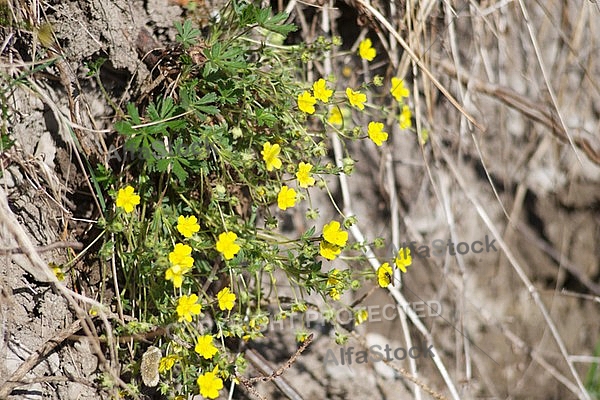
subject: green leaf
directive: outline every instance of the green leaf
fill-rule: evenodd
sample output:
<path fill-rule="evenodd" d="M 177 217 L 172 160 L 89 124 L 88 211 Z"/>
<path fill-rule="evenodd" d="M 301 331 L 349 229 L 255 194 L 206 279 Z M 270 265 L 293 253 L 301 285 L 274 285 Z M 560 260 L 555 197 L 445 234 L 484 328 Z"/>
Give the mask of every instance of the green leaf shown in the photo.
<path fill-rule="evenodd" d="M 220 110 L 215 106 L 209 104 L 217 101 L 217 96 L 215 92 L 209 93 L 205 95 L 201 98 L 196 101 L 195 105 L 195 109 L 206 114 L 213 115 L 217 114 Z"/>
<path fill-rule="evenodd" d="M 86 76 L 91 77 L 92 77 L 97 74 L 98 74 L 103 64 L 106 62 L 107 58 L 103 57 L 100 57 L 100 58 L 85 64 L 89 71 L 87 72 Z"/>
<path fill-rule="evenodd" d="M 137 108 L 134 103 L 130 102 L 129 104 L 128 102 L 127 109 L 128 113 L 132 120 L 135 125 L 137 125 L 141 124 L 141 121 Z"/>
<path fill-rule="evenodd" d="M 136 134 L 137 132 L 128 121 L 119 121 L 114 124 L 114 126 L 115 130 L 123 135 L 128 136 L 132 136 Z"/>
<path fill-rule="evenodd" d="M 173 166 L 172 170 L 179 180 L 181 184 L 184 184 L 188 176 L 188 174 L 183 167 L 180 162 L 178 158 L 173 161 Z"/>
<path fill-rule="evenodd" d="M 159 159 L 156 163 L 156 170 L 159 172 L 166 172 L 169 166 L 170 164 L 171 166 L 171 160 L 167 158 L 162 158 L 164 159 Z"/>
<path fill-rule="evenodd" d="M 273 16 L 269 15 L 271 14 L 270 9 L 264 9 L 259 13 L 258 20 L 258 24 L 262 27 L 273 32 L 286 36 L 290 33 L 297 30 L 297 26 L 290 24 L 280 24 L 288 18 L 288 13 L 279 13 Z"/>
<path fill-rule="evenodd" d="M 303 234 L 301 239 L 304 240 L 311 239 L 314 234 L 316 229 L 315 226 L 312 226 L 310 229 Z"/>
<path fill-rule="evenodd" d="M 214 115 L 218 113 L 219 111 L 219 109 L 217 107 L 213 106 L 198 106 L 197 109 L 199 111 L 209 115 Z"/>
<path fill-rule="evenodd" d="M 217 98 L 217 97 L 216 93 L 212 92 L 205 95 L 201 98 L 197 100 L 197 104 L 198 104 L 202 105 L 216 102 Z"/>
<path fill-rule="evenodd" d="M 257 109 L 256 113 L 259 126 L 267 126 L 271 128 L 276 124 L 278 120 L 276 116 L 269 112 L 265 110 L 261 109 Z"/>
<path fill-rule="evenodd" d="M 175 27 L 178 32 L 176 36 L 176 40 L 180 43 L 186 48 L 187 48 L 193 45 L 197 42 L 197 38 L 201 33 L 199 29 L 193 28 L 191 20 L 186 20 L 183 25 L 179 21 L 175 22 Z"/>
<path fill-rule="evenodd" d="M 152 102 L 148 105 L 147 110 L 148 115 L 152 121 L 158 121 L 170 118 L 174 115 L 175 107 L 173 101 L 169 96 L 156 104 Z"/>

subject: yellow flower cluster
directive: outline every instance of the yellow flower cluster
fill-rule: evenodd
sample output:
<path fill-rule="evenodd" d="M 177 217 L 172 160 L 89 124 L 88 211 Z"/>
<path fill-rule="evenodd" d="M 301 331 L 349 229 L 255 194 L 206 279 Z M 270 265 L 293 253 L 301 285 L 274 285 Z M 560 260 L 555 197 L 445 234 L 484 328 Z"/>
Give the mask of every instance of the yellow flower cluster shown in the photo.
<path fill-rule="evenodd" d="M 277 198 L 277 205 L 281 210 L 285 210 L 288 208 L 294 207 L 297 201 L 297 194 L 296 190 L 285 185 L 280 188 Z M 298 185 L 303 188 L 307 188 L 315 184 L 315 180 L 312 176 L 312 172 L 313 165 L 309 163 L 300 162 L 297 169 L 296 177 L 298 181 Z M 267 171 L 273 160 L 268 160 L 265 156 L 265 160 L 267 164 Z M 281 166 L 281 161 L 277 159 L 279 167 Z M 266 145 L 270 145 L 268 142 Z"/>
<path fill-rule="evenodd" d="M 203 317 L 203 308 L 210 307 L 221 328 L 233 323 L 219 334 L 225 336 L 237 335 L 247 340 L 260 334 L 262 326 L 269 323 L 269 318 L 259 315 L 241 324 L 239 310 L 244 310 L 247 301 L 245 291 L 237 292 L 242 298 L 238 299 L 234 290 L 237 286 L 224 287 L 210 300 L 197 286 L 203 268 L 193 269 L 205 265 L 200 260 L 213 255 L 220 255 L 226 267 L 251 263 L 253 259 L 241 260 L 256 254 L 256 247 L 248 231 L 237 225 L 221 213 L 222 231 L 214 232 L 208 250 L 205 235 L 210 234 L 211 224 L 219 217 L 193 215 L 194 204 L 187 203 L 191 207 L 168 226 L 177 238 L 170 242 L 171 250 L 168 254 L 168 265 L 160 269 L 160 275 L 164 270 L 164 279 L 171 282 L 177 294 L 171 302 L 171 317 L 183 326 L 183 332 L 193 333 L 188 347 L 171 342 L 166 346 L 167 355 L 158 362 L 159 373 L 164 374 L 173 370 L 176 363 L 181 362 L 183 368 L 192 357 L 183 353 L 186 347 L 193 350 L 193 361 L 201 361 L 195 376 L 199 393 L 203 398 L 214 399 L 218 398 L 226 380 L 232 378 L 227 370 L 219 371 L 219 364 L 223 367 L 230 357 L 217 339 L 221 337 L 202 330 L 196 331 L 194 327 Z M 301 189 L 307 189 L 317 183 L 314 174 L 332 170 L 346 173 L 353 166 L 344 160 L 344 168 L 314 167 L 311 163 L 300 161 L 297 165 L 288 165 L 299 158 L 294 152 L 308 149 L 297 138 L 297 133 L 290 137 L 275 135 L 274 128 L 271 137 L 257 136 L 255 152 L 261 155 L 261 174 L 277 175 L 281 172 L 295 174 L 296 182 L 278 184 L 279 190 L 271 190 L 271 181 L 262 175 L 256 193 L 268 194 L 271 199 L 277 193 L 277 207 L 284 211 L 294 207 L 302 198 Z M 348 87 L 336 93 L 330 88 L 326 79 L 320 78 L 296 96 L 299 113 L 312 115 L 319 109 L 330 124 L 342 126 L 354 108 L 363 112 L 367 104 L 366 84 L 355 89 Z M 319 244 L 319 255 L 328 260 L 335 260 L 347 246 L 349 235 L 339 221 L 331 221 L 323 226 Z M 356 286 L 350 270 L 333 269 L 329 272 L 324 290 L 334 300 L 339 300 L 345 289 Z M 394 266 L 405 273 L 412 260 L 409 249 L 402 249 L 393 261 L 382 264 L 377 271 L 378 284 L 384 288 L 393 281 Z M 403 130 L 412 127 L 412 112 L 403 101 L 411 95 L 402 79 L 392 77 L 390 93 L 400 104 L 399 124 Z M 132 186 L 125 186 L 117 191 L 115 202 L 119 217 L 124 213 L 133 213 L 142 198 Z M 389 139 L 385 123 L 376 121 L 368 122 L 367 135 L 378 147 Z M 370 63 L 378 56 L 371 39 L 365 39 L 358 45 L 358 56 Z M 355 313 L 356 324 L 360 324 L 368 319 L 367 310 L 360 310 Z M 319 140 L 314 140 L 316 148 L 306 152 L 318 156 L 324 155 Z M 152 193 L 138 188 L 138 192 L 147 200 Z M 223 194 L 228 181 L 216 188 L 216 193 Z M 253 154 L 243 153 L 244 161 L 252 161 Z M 383 77 L 374 81 L 375 86 L 383 86 Z M 238 126 L 239 134 L 234 131 L 234 137 L 241 138 L 241 130 Z M 192 280 L 196 289 L 190 290 Z M 230 229 L 240 232 L 241 238 Z M 203 220 L 202 233 L 199 218 Z M 309 144 L 313 136 L 307 136 Z M 62 271 L 55 269 L 57 276 Z M 326 183 L 320 179 L 319 185 Z M 336 101 L 331 100 L 335 93 Z"/>
<path fill-rule="evenodd" d="M 193 265 L 194 261 L 193 257 L 191 256 L 192 248 L 189 246 L 178 242 L 175 246 L 173 251 L 169 253 L 169 259 L 171 266 L 165 271 L 165 279 L 172 281 L 175 288 L 181 288 L 183 281 L 183 276 L 190 271 Z"/>
<path fill-rule="evenodd" d="M 310 115 L 315 112 L 315 105 L 318 99 L 324 103 L 328 103 L 331 96 L 332 96 L 333 92 L 332 90 L 327 88 L 327 82 L 322 78 L 313 83 L 312 89 L 313 93 L 312 95 L 309 91 L 305 91 L 298 95 L 297 101 L 299 109 L 304 112 Z"/>
<path fill-rule="evenodd" d="M 285 185 L 283 185 L 278 193 L 277 202 L 279 208 L 284 211 L 288 208 L 294 207 L 297 201 L 297 194 L 296 190 Z M 309 163 L 300 162 L 297 171 L 296 176 L 298 184 L 301 188 L 307 188 L 315 184 L 315 180 L 312 176 L 312 172 L 313 165 Z"/>
<path fill-rule="evenodd" d="M 219 392 L 223 387 L 223 382 L 219 375 L 218 366 L 212 371 L 201 374 L 197 379 L 197 383 L 199 387 L 201 395 L 206 398 L 215 399 L 219 396 Z M 179 321 L 185 320 L 191 323 L 193 315 L 199 315 L 202 310 L 201 304 L 198 304 L 198 297 L 195 293 L 190 295 L 183 295 L 179 298 L 176 310 L 179 317 Z M 214 337 L 209 334 L 197 336 L 194 350 L 201 358 L 208 360 L 212 360 L 219 353 L 219 349 L 214 343 Z M 230 288 L 226 287 L 217 294 L 217 299 L 218 305 L 221 310 L 232 310 L 235 304 L 236 295 L 231 292 Z M 174 365 L 180 358 L 178 354 L 173 354 L 161 358 L 158 369 L 161 374 L 170 371 Z M 185 258 L 185 252 L 180 254 Z M 175 350 L 176 353 L 181 350 Z"/>
<path fill-rule="evenodd" d="M 338 269 L 334 268 L 329 273 L 327 281 L 327 286 L 330 287 L 329 294 L 332 299 L 336 301 L 340 299 L 341 295 L 340 291 L 339 286 L 341 282 L 339 278 L 340 272 Z"/>
<path fill-rule="evenodd" d="M 256 315 L 258 316 L 251 317 L 247 325 L 246 324 L 242 326 L 243 335 L 242 336 L 242 340 L 247 341 L 257 338 L 264 337 L 263 332 L 268 326 L 270 321 L 268 316 L 264 315 Z"/>
<path fill-rule="evenodd" d="M 179 360 L 179 356 L 172 354 L 161 358 L 159 364 L 159 373 L 163 373 L 167 372 L 172 369 L 173 365 L 174 366 L 175 362 Z"/>
<path fill-rule="evenodd" d="M 396 77 L 392 77 L 391 82 L 391 87 L 390 92 L 395 99 L 400 103 L 401 107 L 401 114 L 398 116 L 400 128 L 404 130 L 412 127 L 412 113 L 410 109 L 403 101 L 404 98 L 408 98 L 410 94 L 409 88 L 406 88 L 404 80 Z"/>
<path fill-rule="evenodd" d="M 223 387 L 223 383 L 217 366 L 211 371 L 207 371 L 197 377 L 197 383 L 201 394 L 204 398 L 215 399 L 219 397 L 219 392 Z M 194 315 L 200 314 L 202 307 L 198 302 L 198 297 L 195 293 L 190 295 L 183 295 L 179 298 L 176 310 L 180 321 L 184 320 L 191 322 Z M 214 336 L 210 334 L 197 336 L 194 351 L 201 357 L 206 360 L 212 360 L 219 352 L 219 348 L 215 345 Z M 230 288 L 226 287 L 217 294 L 217 299 L 218 305 L 221 310 L 232 310 L 237 296 L 231 292 Z M 172 354 L 161 358 L 159 364 L 158 369 L 161 374 L 170 371 L 176 362 L 180 360 L 180 356 L 176 354 Z M 179 256 L 185 258 L 186 252 L 179 253 L 181 248 L 180 246 L 176 252 L 175 258 Z M 180 350 L 175 349 L 177 354 Z"/>
<path fill-rule="evenodd" d="M 360 309 L 362 310 L 358 310 L 355 314 L 355 320 L 357 325 L 359 325 L 363 323 L 368 320 L 368 311 L 365 309 Z"/>
<path fill-rule="evenodd" d="M 393 283 L 393 269 L 387 261 L 386 263 L 381 264 L 377 271 L 378 283 L 380 287 L 387 287 L 391 283 Z M 398 252 L 394 260 L 394 265 L 398 268 L 404 273 L 408 270 L 405 268 L 412 264 L 412 259 L 411 252 L 409 248 L 401 248 Z"/>
<path fill-rule="evenodd" d="M 282 162 L 279 156 L 281 149 L 279 145 L 265 142 L 261 153 L 265 162 L 267 171 L 271 171 L 282 167 Z M 297 194 L 296 190 L 285 185 L 280 188 L 277 198 L 278 207 L 282 210 L 289 208 L 294 207 L 297 201 Z M 312 176 L 313 165 L 309 163 L 300 162 L 297 169 L 296 177 L 298 181 L 298 185 L 303 188 L 307 188 L 315 184 L 315 180 Z M 331 91 L 326 89 L 324 80 L 321 79 L 315 83 L 314 88 L 315 96 L 323 101 L 328 100 Z M 217 249 L 224 254 L 229 243 L 224 236 L 222 244 L 218 244 L 222 250 Z M 225 258 L 230 260 L 236 252 L 240 249 L 239 248 L 233 252 L 228 252 Z M 318 83 L 322 81 L 322 85 Z M 218 240 L 221 242 L 221 238 Z"/>
<path fill-rule="evenodd" d="M 342 248 L 346 245 L 348 238 L 348 232 L 341 230 L 340 223 L 336 221 L 332 221 L 323 227 L 323 234 L 322 232 L 323 239 L 320 243 L 319 253 L 325 258 L 329 260 L 334 260 L 341 252 Z"/>

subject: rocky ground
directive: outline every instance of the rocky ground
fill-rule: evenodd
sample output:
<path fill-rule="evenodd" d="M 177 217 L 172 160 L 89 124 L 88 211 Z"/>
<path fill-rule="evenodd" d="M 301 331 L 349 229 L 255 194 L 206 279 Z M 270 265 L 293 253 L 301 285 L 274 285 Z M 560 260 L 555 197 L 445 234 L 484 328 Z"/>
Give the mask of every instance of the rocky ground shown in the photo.
<path fill-rule="evenodd" d="M 331 327 L 320 317 L 306 326 L 315 339 L 278 380 L 259 384 L 256 389 L 268 399 L 461 398 L 560 399 L 600 398 L 600 378 L 593 373 L 599 362 L 600 300 L 600 145 L 597 120 L 600 113 L 600 65 L 597 58 L 600 10 L 594 1 L 500 2 L 396 2 L 372 1 L 421 60 L 419 67 L 389 29 L 359 1 L 332 1 L 333 32 L 342 36 L 345 46 L 334 57 L 334 72 L 340 86 L 358 83 L 375 75 L 406 76 L 419 96 L 411 99 L 418 131 L 428 130 L 429 138 L 422 147 L 414 134 L 394 129 L 385 150 L 364 142 L 349 149 L 358 162 L 349 183 L 351 204 L 337 191 L 333 196 L 358 218 L 359 231 L 368 238 L 384 237 L 389 244 L 376 255 L 389 258 L 400 243 L 414 241 L 417 246 L 495 240 L 495 247 L 482 252 L 416 258 L 398 288 L 421 318 L 405 321 L 400 313 L 376 319 L 378 310 L 396 310 L 398 297 L 382 288 L 366 287 L 341 299 L 369 307 L 371 320 L 355 328 L 348 344 L 355 353 L 375 344 L 392 349 L 435 346 L 435 356 L 408 360 L 337 365 L 327 357 L 340 354 Z M 87 246 L 94 240 L 95 207 L 81 157 L 102 164 L 115 137 L 113 103 L 121 106 L 144 91 L 150 72 L 139 56 L 139 32 L 144 27 L 159 44 L 174 41 L 173 23 L 186 15 L 183 1 L 0 1 L 1 14 L 24 7 L 23 15 L 51 25 L 64 59 L 59 66 L 24 76 L 18 75 L 45 37 L 22 34 L 0 25 L 0 101 L 3 115 L 0 129 L 16 141 L 14 147 L 0 155 L 3 211 L 0 226 L 0 397 L 36 399 L 98 399 L 103 376 L 97 345 L 81 328 L 71 298 L 53 287 L 34 265 L 17 233 L 34 243 L 46 263 L 72 263 L 65 283 L 76 294 L 101 302 L 99 286 L 107 279 L 97 265 L 72 261 L 81 249 L 64 242 L 80 242 Z M 250 376 L 280 368 L 296 351 L 295 330 L 306 323 L 297 320 L 273 325 L 252 348 Z M 293 40 L 313 40 L 319 31 L 322 2 L 272 1 L 272 7 L 291 10 L 291 18 L 302 28 Z M 353 51 L 366 33 L 375 40 L 380 57 L 366 67 Z M 100 76 L 106 94 L 88 73 L 90 62 L 106 57 Z M 200 0 L 199 24 L 206 24 L 219 5 Z M 327 197 L 315 192 L 314 202 L 321 207 L 324 222 L 334 214 Z M 289 231 L 301 230 L 301 209 L 290 213 Z M 424 72 L 424 68 L 456 99 L 460 111 Z M 75 133 L 83 148 L 75 148 L 67 120 L 84 128 Z M 231 398 L 253 398 L 246 390 L 237 387 Z M 369 270 L 369 264 L 349 262 L 350 268 Z M 320 298 L 309 298 L 318 308 L 327 307 Z M 64 245 L 51 249 L 41 247 L 57 241 Z M 280 287 L 280 296 L 291 294 L 286 287 Z M 16 76 L 25 84 L 10 86 Z"/>

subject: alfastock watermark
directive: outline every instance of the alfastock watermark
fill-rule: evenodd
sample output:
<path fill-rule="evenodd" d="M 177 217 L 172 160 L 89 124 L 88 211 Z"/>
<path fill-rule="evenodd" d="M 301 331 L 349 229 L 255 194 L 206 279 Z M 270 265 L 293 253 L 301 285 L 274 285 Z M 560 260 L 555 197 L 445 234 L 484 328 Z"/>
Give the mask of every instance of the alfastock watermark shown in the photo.
<path fill-rule="evenodd" d="M 488 253 L 492 250 L 496 252 L 498 251 L 495 245 L 495 239 L 490 241 L 488 235 L 485 235 L 484 240 L 478 240 L 470 243 L 464 242 L 454 243 L 450 238 L 446 241 L 439 239 L 433 240 L 430 245 L 426 244 L 423 244 L 417 247 L 417 241 L 403 242 L 400 247 L 400 252 L 406 253 L 406 249 L 410 249 L 410 256 L 415 256 L 419 258 L 441 257 L 447 255 L 454 256 L 458 254 L 464 255 L 470 252 L 477 254 L 485 252 Z M 402 254 L 406 258 L 407 254 Z"/>
<path fill-rule="evenodd" d="M 324 364 L 347 365 L 351 365 L 352 363 L 361 364 L 369 362 L 374 362 L 398 360 L 403 360 L 409 357 L 413 359 L 422 358 L 431 358 L 435 357 L 433 350 L 433 345 L 426 347 L 413 346 L 407 350 L 402 347 L 392 349 L 387 343 L 384 349 L 379 345 L 372 345 L 366 350 L 362 350 L 354 353 L 354 346 L 340 347 L 339 352 L 339 362 L 333 349 L 328 349 L 324 359 Z M 385 350 L 385 357 L 382 351 Z"/>

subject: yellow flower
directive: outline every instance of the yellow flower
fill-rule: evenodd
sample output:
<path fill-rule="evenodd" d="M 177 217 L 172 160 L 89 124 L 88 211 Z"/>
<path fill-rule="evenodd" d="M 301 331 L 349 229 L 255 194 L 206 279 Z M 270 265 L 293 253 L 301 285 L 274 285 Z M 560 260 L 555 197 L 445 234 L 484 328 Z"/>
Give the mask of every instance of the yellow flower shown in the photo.
<path fill-rule="evenodd" d="M 404 98 L 408 97 L 410 93 L 409 89 L 406 88 L 404 84 L 404 80 L 396 77 L 392 77 L 391 82 L 391 87 L 390 92 L 396 100 L 400 102 Z"/>
<path fill-rule="evenodd" d="M 140 203 L 140 195 L 135 194 L 133 186 L 128 186 L 122 189 L 119 189 L 117 196 L 116 202 L 116 206 L 123 208 L 125 212 L 129 213 L 133 211 L 134 207 Z"/>
<path fill-rule="evenodd" d="M 175 246 L 173 251 L 169 253 L 169 260 L 173 266 L 179 266 L 185 269 L 186 268 L 188 269 L 192 267 L 194 260 L 191 256 L 192 248 L 189 246 L 178 242 Z"/>
<path fill-rule="evenodd" d="M 305 91 L 299 95 L 298 96 L 297 102 L 298 104 L 298 108 L 302 111 L 308 114 L 313 114 L 315 111 L 316 98 L 311 95 L 308 91 Z"/>
<path fill-rule="evenodd" d="M 404 273 L 406 273 L 406 267 L 410 266 L 412 263 L 412 259 L 411 252 L 410 248 L 401 248 L 398 252 L 397 256 L 395 258 L 394 262 L 397 267 Z"/>
<path fill-rule="evenodd" d="M 218 303 L 220 309 L 223 310 L 231 310 L 234 306 L 236 298 L 235 294 L 231 293 L 229 287 L 226 287 L 220 291 L 217 295 Z"/>
<path fill-rule="evenodd" d="M 359 54 L 361 58 L 367 60 L 367 61 L 371 61 L 375 58 L 376 54 L 376 49 L 372 47 L 372 42 L 369 38 L 365 38 L 359 45 Z"/>
<path fill-rule="evenodd" d="M 377 146 L 381 146 L 383 142 L 388 139 L 388 132 L 383 132 L 384 124 L 379 122 L 370 122 L 368 126 L 368 136 Z"/>
<path fill-rule="evenodd" d="M 340 223 L 336 221 L 332 221 L 323 227 L 323 236 L 324 240 L 330 243 L 340 247 L 344 247 L 348 239 L 348 233 L 340 229 Z"/>
<path fill-rule="evenodd" d="M 330 297 L 334 300 L 339 300 L 341 296 L 341 294 L 339 290 L 336 286 L 341 282 L 338 278 L 340 272 L 339 270 L 334 268 L 329 272 L 327 281 L 327 285 L 330 286 L 335 286 L 330 289 L 329 293 Z M 327 255 L 327 250 L 326 253 Z"/>
<path fill-rule="evenodd" d="M 162 357 L 159 363 L 159 373 L 162 373 L 167 372 L 173 367 L 175 363 L 179 358 L 177 355 L 169 355 L 165 357 Z"/>
<path fill-rule="evenodd" d="M 366 95 L 359 92 L 354 92 L 351 88 L 347 88 L 346 90 L 346 94 L 348 98 L 351 105 L 356 107 L 361 110 L 364 110 L 364 103 L 367 99 Z"/>
<path fill-rule="evenodd" d="M 178 218 L 178 222 L 177 229 L 183 236 L 187 238 L 191 237 L 194 233 L 198 232 L 200 228 L 196 217 L 192 215 L 188 217 L 180 216 Z"/>
<path fill-rule="evenodd" d="M 309 333 L 305 331 L 301 331 L 296 333 L 296 341 L 300 343 L 302 343 L 306 341 L 309 335 Z"/>
<path fill-rule="evenodd" d="M 358 311 L 357 311 L 355 315 L 355 319 L 357 324 L 359 325 L 368 320 L 368 312 L 366 309 L 362 309 Z"/>
<path fill-rule="evenodd" d="M 207 359 L 211 359 L 218 351 L 217 347 L 213 346 L 213 339 L 212 335 L 204 335 L 198 337 L 197 342 L 195 346 L 195 352 L 202 356 L 203 358 Z"/>
<path fill-rule="evenodd" d="M 281 168 L 282 163 L 278 156 L 281 150 L 278 144 L 271 145 L 271 142 L 267 142 L 263 145 L 263 149 L 261 153 L 266 164 L 267 171 L 272 171 L 274 167 L 276 169 Z"/>
<path fill-rule="evenodd" d="M 327 103 L 332 95 L 333 91 L 327 88 L 325 79 L 322 78 L 313 83 L 313 89 L 314 97 L 319 100 L 325 103 Z"/>
<path fill-rule="evenodd" d="M 328 122 L 334 125 L 342 125 L 343 123 L 343 116 L 338 106 L 336 106 L 331 109 L 329 119 L 328 117 Z"/>
<path fill-rule="evenodd" d="M 223 255 L 226 260 L 230 260 L 238 253 L 241 248 L 235 241 L 238 235 L 233 232 L 224 232 L 219 235 L 218 240 L 216 244 L 216 250 L 223 254 Z"/>
<path fill-rule="evenodd" d="M 334 300 L 340 300 L 341 295 L 339 291 L 335 288 L 332 288 L 329 293 L 330 297 Z"/>
<path fill-rule="evenodd" d="M 181 288 L 183 280 L 183 275 L 188 272 L 192 268 L 183 267 L 179 265 L 174 265 L 167 269 L 165 273 L 165 280 L 172 280 L 174 288 Z"/>
<path fill-rule="evenodd" d="M 386 262 L 379 267 L 377 271 L 378 282 L 380 286 L 380 287 L 384 288 L 388 286 L 392 281 L 393 277 L 393 274 L 392 267 Z"/>
<path fill-rule="evenodd" d="M 195 294 L 189 295 L 191 296 L 184 295 L 179 298 L 177 308 L 176 306 L 176 311 L 179 317 L 180 322 L 184 320 L 188 322 L 192 322 L 192 316 L 200 314 L 202 310 L 202 306 L 197 303 L 199 297 Z"/>
<path fill-rule="evenodd" d="M 406 129 L 411 127 L 412 123 L 411 118 L 412 118 L 412 114 L 409 107 L 405 104 L 402 109 L 402 111 L 399 117 L 399 122 L 401 130 L 402 129 Z"/>
<path fill-rule="evenodd" d="M 315 184 L 315 179 L 311 177 L 311 171 L 313 167 L 310 163 L 299 162 L 298 171 L 296 174 L 297 179 L 299 183 L 299 187 L 306 188 Z"/>
<path fill-rule="evenodd" d="M 183 275 L 187 273 L 191 268 L 193 266 L 194 260 L 191 256 L 192 249 L 190 246 L 178 243 L 175 246 L 173 251 L 169 253 L 169 259 L 172 265 L 165 271 L 165 279 L 172 281 L 175 288 L 181 288 L 183 280 Z"/>
<path fill-rule="evenodd" d="M 219 392 L 223 387 L 223 382 L 221 378 L 217 377 L 218 367 L 217 365 L 212 372 L 206 372 L 197 378 L 197 383 L 200 389 L 200 394 L 204 397 L 210 399 L 215 399 L 219 397 Z"/>
<path fill-rule="evenodd" d="M 324 240 L 320 242 L 320 246 L 319 251 L 321 255 L 325 258 L 329 260 L 331 260 L 335 259 L 337 255 L 341 254 L 341 248 Z"/>
<path fill-rule="evenodd" d="M 294 206 L 296 202 L 296 194 L 295 190 L 284 185 L 280 190 L 277 200 L 278 206 L 281 210 L 285 210 Z"/>
<path fill-rule="evenodd" d="M 63 281 L 65 278 L 64 272 L 63 272 L 61 267 L 55 264 L 51 263 L 49 263 L 49 265 L 52 270 L 52 271 L 59 281 Z"/>
<path fill-rule="evenodd" d="M 327 285 L 334 286 L 338 284 L 339 283 L 339 279 L 336 277 L 338 276 L 340 271 L 339 270 L 334 268 L 334 269 L 331 270 L 328 275 Z"/>

